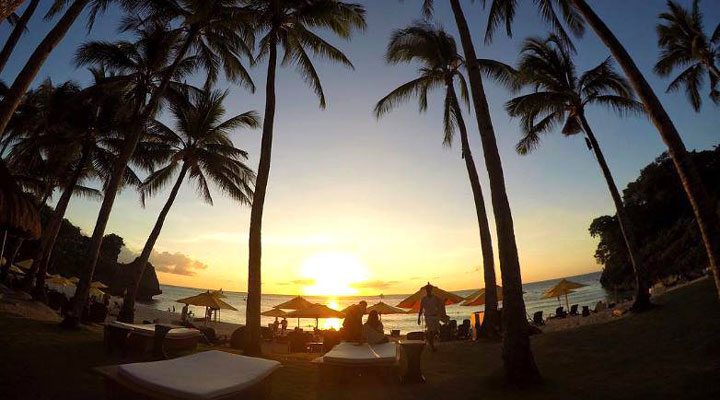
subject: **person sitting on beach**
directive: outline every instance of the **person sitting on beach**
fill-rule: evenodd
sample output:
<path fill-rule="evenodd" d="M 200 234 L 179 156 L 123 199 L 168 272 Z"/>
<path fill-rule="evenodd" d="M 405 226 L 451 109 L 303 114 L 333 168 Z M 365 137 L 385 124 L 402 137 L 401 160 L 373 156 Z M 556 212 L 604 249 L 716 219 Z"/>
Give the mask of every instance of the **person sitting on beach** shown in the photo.
<path fill-rule="evenodd" d="M 376 310 L 372 310 L 369 314 L 367 320 L 363 326 L 363 337 L 366 343 L 370 344 L 374 344 L 387 343 L 388 339 L 384 333 L 384 326 L 380 320 L 379 315 Z"/>
<path fill-rule="evenodd" d="M 434 352 L 436 348 L 434 343 L 436 334 L 438 335 L 440 328 L 440 320 L 447 318 L 445 308 L 444 300 L 432 294 L 433 286 L 429 283 L 424 287 L 426 291 L 426 296 L 421 300 L 420 307 L 418 314 L 418 325 L 421 325 L 421 317 L 424 313 L 425 318 L 426 334 L 426 339 L 430 348 Z"/>
<path fill-rule="evenodd" d="M 345 313 L 345 318 L 343 322 L 342 330 L 343 332 L 342 337 L 344 341 L 362 342 L 363 338 L 363 326 L 362 319 L 367 307 L 367 303 L 361 300 L 358 304 L 350 306 Z"/>
<path fill-rule="evenodd" d="M 283 318 L 281 322 L 281 333 L 285 334 L 284 333 L 286 332 L 288 323 L 286 318 Z"/>

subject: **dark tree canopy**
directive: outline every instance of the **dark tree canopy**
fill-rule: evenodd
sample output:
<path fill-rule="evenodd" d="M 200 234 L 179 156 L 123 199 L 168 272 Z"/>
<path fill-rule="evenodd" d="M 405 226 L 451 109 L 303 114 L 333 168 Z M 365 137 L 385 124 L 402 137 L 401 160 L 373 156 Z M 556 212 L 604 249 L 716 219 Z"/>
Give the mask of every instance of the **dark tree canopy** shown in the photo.
<path fill-rule="evenodd" d="M 663 154 L 642 170 L 638 179 L 630 183 L 623 193 L 628 214 L 643 241 L 638 244 L 642 256 L 646 261 L 649 277 L 653 281 L 675 274 L 684 274 L 701 270 L 707 267 L 708 263 L 692 210 L 668 155 Z M 632 272 L 617 221 L 616 216 L 601 216 L 592 221 L 589 230 L 591 235 L 600 239 L 595 255 L 596 261 L 604 266 L 601 281 L 604 287 L 632 287 Z M 720 145 L 711 150 L 690 153 L 712 202 L 720 213 Z"/>

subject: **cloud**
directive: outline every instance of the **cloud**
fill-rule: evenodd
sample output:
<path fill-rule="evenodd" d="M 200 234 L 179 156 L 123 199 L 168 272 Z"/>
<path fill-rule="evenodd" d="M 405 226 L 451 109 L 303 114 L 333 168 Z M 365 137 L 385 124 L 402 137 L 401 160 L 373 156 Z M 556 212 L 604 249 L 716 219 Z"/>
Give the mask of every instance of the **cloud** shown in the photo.
<path fill-rule="evenodd" d="M 356 289 L 386 289 L 398 283 L 398 281 L 371 280 L 367 280 L 369 281 L 365 281 L 352 284 L 351 286 Z"/>
<path fill-rule="evenodd" d="M 313 279 L 298 279 L 294 280 L 288 281 L 278 283 L 278 285 L 290 285 L 307 286 L 311 286 L 315 284 L 317 282 Z"/>
<path fill-rule="evenodd" d="M 149 259 L 149 261 L 154 267 L 156 271 L 173 274 L 187 276 L 195 276 L 198 270 L 204 270 L 208 268 L 208 265 L 200 261 L 196 260 L 185 254 L 179 252 L 171 253 L 166 251 L 160 252 L 153 250 Z M 118 262 L 128 263 L 134 260 L 140 254 L 134 252 L 127 248 L 123 247 L 118 258 Z"/>
<path fill-rule="evenodd" d="M 157 271 L 174 274 L 188 276 L 192 276 L 196 274 L 197 270 L 204 270 L 208 268 L 208 265 L 197 260 L 193 259 L 186 255 L 178 252 L 174 253 L 164 252 L 160 253 L 153 250 L 150 257 L 150 261 Z"/>

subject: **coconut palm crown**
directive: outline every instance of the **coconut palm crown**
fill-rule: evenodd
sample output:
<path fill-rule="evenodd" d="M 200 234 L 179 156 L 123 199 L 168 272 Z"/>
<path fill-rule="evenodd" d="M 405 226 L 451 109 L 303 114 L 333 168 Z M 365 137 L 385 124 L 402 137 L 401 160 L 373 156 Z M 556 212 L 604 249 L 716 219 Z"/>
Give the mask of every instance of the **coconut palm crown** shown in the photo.
<path fill-rule="evenodd" d="M 699 111 L 702 105 L 702 98 L 700 91 L 705 82 L 706 73 L 710 82 L 710 90 L 709 97 L 716 104 L 720 104 L 720 93 L 717 89 L 720 73 L 717 64 L 720 59 L 720 24 L 717 25 L 709 37 L 705 32 L 702 15 L 699 9 L 699 0 L 693 1 L 691 10 L 687 10 L 674 1 L 670 0 L 667 4 L 669 11 L 660 14 L 661 23 L 657 26 L 658 44 L 661 50 L 658 61 L 653 69 L 659 76 L 666 77 L 670 75 L 676 70 L 682 70 L 668 86 L 667 91 L 674 92 L 683 89 L 690 103 L 695 111 Z"/>

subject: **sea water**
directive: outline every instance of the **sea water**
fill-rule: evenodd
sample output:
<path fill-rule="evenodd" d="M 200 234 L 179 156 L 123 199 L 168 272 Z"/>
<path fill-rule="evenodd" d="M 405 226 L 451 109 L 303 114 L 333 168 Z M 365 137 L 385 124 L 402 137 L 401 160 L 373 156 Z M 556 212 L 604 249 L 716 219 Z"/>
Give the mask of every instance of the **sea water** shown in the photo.
<path fill-rule="evenodd" d="M 566 278 L 572 281 L 588 285 L 578 289 L 568 296 L 569 303 L 580 305 L 579 310 L 585 304 L 592 309 L 599 300 L 614 302 L 616 295 L 603 289 L 599 282 L 600 271 Z M 544 318 L 553 313 L 559 305 L 565 306 L 565 299 L 542 299 L 543 293 L 558 282 L 561 278 L 523 284 L 524 298 L 529 319 L 535 311 L 544 311 Z M 365 299 L 371 305 L 379 301 L 395 306 L 410 294 L 394 294 L 381 296 L 324 297 L 318 296 L 304 296 L 308 301 L 325 304 L 339 310 Z M 152 302 L 143 304 L 165 311 L 174 307 L 179 314 L 182 305 L 175 300 L 198 294 L 201 290 L 195 288 L 161 285 L 163 293 L 155 297 Z M 223 300 L 235 307 L 239 311 L 221 310 L 219 316 L 220 321 L 238 324 L 245 324 L 246 293 L 225 291 Z M 382 318 L 386 331 L 397 328 L 403 333 L 418 330 L 417 313 L 411 314 L 385 315 Z M 464 319 L 468 319 L 473 311 L 483 311 L 483 306 L 470 307 L 450 304 L 447 308 L 447 313 L 451 319 L 457 319 L 459 324 Z M 268 311 L 276 305 L 291 299 L 296 295 L 263 294 L 261 302 L 261 311 Z M 298 325 L 304 328 L 315 327 L 315 319 L 289 319 L 289 328 Z M 320 319 L 319 324 L 321 328 L 339 327 L 342 321 L 335 319 Z M 204 316 L 204 308 L 190 306 L 196 316 Z M 470 289 L 453 292 L 464 297 L 477 289 Z M 273 322 L 275 318 L 261 317 L 263 326 Z"/>

